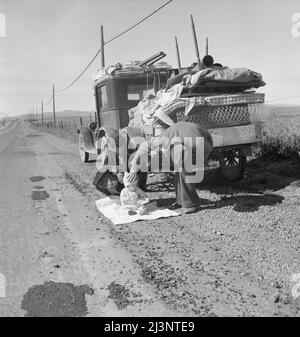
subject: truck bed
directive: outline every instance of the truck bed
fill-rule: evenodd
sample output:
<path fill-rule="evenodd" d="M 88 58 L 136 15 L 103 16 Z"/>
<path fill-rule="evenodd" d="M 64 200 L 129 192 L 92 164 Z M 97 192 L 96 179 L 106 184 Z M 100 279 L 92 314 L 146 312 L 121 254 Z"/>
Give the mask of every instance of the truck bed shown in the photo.
<path fill-rule="evenodd" d="M 208 129 L 212 136 L 213 140 L 213 146 L 216 147 L 232 146 L 236 145 L 249 144 L 257 143 L 262 141 L 262 127 L 260 123 L 252 124 L 240 126 L 228 127 L 224 128 Z"/>

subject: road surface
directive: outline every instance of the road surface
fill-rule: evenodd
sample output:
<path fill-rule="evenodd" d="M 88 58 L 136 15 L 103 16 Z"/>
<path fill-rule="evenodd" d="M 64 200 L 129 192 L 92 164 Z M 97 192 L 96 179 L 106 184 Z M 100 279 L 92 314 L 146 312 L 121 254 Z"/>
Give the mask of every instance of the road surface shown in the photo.
<path fill-rule="evenodd" d="M 300 272 L 299 243 L 300 206 L 299 181 L 286 176 L 271 193 L 258 178 L 248 178 L 248 182 L 232 186 L 224 184 L 216 188 L 208 181 L 199 192 L 203 201 L 203 209 L 195 214 L 147 222 L 141 222 L 115 227 L 96 210 L 95 201 L 102 196 L 90 184 L 96 171 L 94 162 L 81 164 L 76 145 L 67 140 L 37 129 L 32 130 L 26 122 L 17 121 L 8 127 L 0 130 L 0 272 L 6 279 L 5 295 L 0 289 L 0 316 L 225 316 L 300 315 L 299 299 L 291 296 L 291 275 Z M 149 194 L 153 197 L 168 199 L 174 198 L 172 187 L 163 177 L 149 179 Z"/>

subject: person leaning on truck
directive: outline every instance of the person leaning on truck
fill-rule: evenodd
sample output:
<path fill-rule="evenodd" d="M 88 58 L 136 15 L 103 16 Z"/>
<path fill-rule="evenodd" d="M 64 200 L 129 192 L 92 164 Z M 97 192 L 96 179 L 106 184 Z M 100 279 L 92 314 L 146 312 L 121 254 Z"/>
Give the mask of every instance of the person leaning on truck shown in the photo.
<path fill-rule="evenodd" d="M 192 151 L 195 152 L 196 137 L 202 137 L 204 141 L 204 160 L 207 159 L 213 147 L 212 138 L 206 129 L 194 123 L 186 122 L 178 122 L 171 126 L 160 134 L 160 136 L 151 138 L 149 141 L 147 140 L 142 143 L 136 152 L 131 162 L 131 166 L 129 174 L 127 178 L 128 181 L 136 179 L 136 176 L 139 170 L 138 163 L 144 154 L 149 154 L 150 149 L 153 152 L 161 150 L 166 152 L 171 151 L 172 144 L 171 140 L 176 138 L 184 141 L 184 139 L 189 137 L 192 141 Z M 175 171 L 174 182 L 177 201 L 170 207 L 174 209 L 182 207 L 182 213 L 184 214 L 195 213 L 200 205 L 200 200 L 197 194 L 193 183 L 189 183 L 187 177 L 193 172 L 187 172 L 186 168 L 182 164 L 183 170 L 178 172 Z M 165 141 L 166 139 L 171 141 Z"/>

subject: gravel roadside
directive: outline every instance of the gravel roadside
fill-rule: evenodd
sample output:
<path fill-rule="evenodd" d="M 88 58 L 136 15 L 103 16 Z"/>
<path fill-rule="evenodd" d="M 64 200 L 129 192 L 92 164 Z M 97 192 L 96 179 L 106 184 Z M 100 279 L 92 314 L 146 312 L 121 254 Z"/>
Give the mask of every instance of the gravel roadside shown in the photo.
<path fill-rule="evenodd" d="M 292 296 L 293 281 L 291 275 L 300 273 L 300 256 L 299 252 L 300 224 L 300 162 L 284 161 L 273 163 L 252 159 L 248 164 L 246 177 L 237 183 L 229 183 L 222 179 L 215 168 L 206 171 L 204 182 L 199 185 L 197 190 L 203 204 L 199 212 L 170 219 L 162 219 L 151 222 L 140 221 L 129 225 L 115 226 L 108 222 L 114 238 L 124 246 L 140 269 L 143 280 L 155 287 L 157 294 L 166 305 L 173 309 L 197 316 L 275 316 L 300 316 L 300 297 L 296 298 Z M 56 156 L 61 159 L 61 165 L 65 166 L 70 182 L 75 185 L 91 203 L 100 195 L 93 188 L 91 181 L 95 172 L 95 166 L 91 162 L 87 165 L 80 163 L 76 145 L 72 140 L 48 134 L 47 140 L 64 150 Z M 163 175 L 151 175 L 148 180 L 148 192 L 152 199 L 158 199 L 162 205 L 171 203 L 175 196 L 172 182 Z"/>

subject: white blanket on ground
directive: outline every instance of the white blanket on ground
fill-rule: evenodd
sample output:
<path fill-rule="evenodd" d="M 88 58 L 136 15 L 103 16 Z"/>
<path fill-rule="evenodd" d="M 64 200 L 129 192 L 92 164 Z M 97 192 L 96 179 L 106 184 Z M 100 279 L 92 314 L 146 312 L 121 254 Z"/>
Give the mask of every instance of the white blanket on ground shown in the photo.
<path fill-rule="evenodd" d="M 128 215 L 128 211 L 122 207 L 120 201 L 119 197 L 106 197 L 96 201 L 96 206 L 99 211 L 106 217 L 116 225 L 134 222 L 140 220 L 153 220 L 155 219 L 176 216 L 180 215 L 180 213 L 168 209 L 155 207 L 148 214 L 142 215 L 137 214 L 135 215 Z"/>

